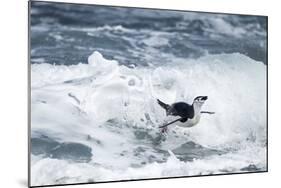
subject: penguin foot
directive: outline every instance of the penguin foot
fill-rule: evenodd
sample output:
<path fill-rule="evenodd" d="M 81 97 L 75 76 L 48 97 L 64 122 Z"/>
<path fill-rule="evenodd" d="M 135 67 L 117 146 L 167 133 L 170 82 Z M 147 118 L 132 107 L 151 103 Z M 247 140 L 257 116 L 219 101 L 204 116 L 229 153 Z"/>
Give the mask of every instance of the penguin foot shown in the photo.
<path fill-rule="evenodd" d="M 166 134 L 168 131 L 168 127 L 166 126 L 162 128 L 161 127 L 161 132 L 162 134 Z"/>

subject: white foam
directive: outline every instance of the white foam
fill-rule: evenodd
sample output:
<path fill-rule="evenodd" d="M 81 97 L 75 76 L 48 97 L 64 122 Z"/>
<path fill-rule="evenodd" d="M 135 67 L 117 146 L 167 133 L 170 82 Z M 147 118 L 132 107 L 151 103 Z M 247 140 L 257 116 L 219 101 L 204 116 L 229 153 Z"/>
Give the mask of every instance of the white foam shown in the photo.
<path fill-rule="evenodd" d="M 35 64 L 31 65 L 31 83 L 32 91 L 31 110 L 32 136 L 40 132 L 57 140 L 83 143 L 91 147 L 93 151 L 93 157 L 91 163 L 87 164 L 72 163 L 53 159 L 37 159 L 32 162 L 32 184 L 36 185 L 62 182 L 67 183 L 73 183 L 96 180 L 103 181 L 137 178 L 151 178 L 167 176 L 190 175 L 195 175 L 207 173 L 221 173 L 225 170 L 237 171 L 248 164 L 252 163 L 264 169 L 266 164 L 265 150 L 266 134 L 266 67 L 263 63 L 255 61 L 241 54 L 232 54 L 210 55 L 194 60 L 172 59 L 170 64 L 157 67 L 141 67 L 130 68 L 120 65 L 114 60 L 107 60 L 98 52 L 94 52 L 88 59 L 88 64 L 82 64 L 67 66 L 63 65 Z M 168 134 L 167 139 L 159 148 L 171 150 L 190 140 L 202 145 L 219 149 L 233 148 L 236 152 L 192 162 L 181 162 L 172 156 L 165 164 L 152 163 L 134 169 L 131 164 L 139 164 L 142 159 L 134 156 L 133 150 L 139 145 L 146 146 L 135 138 L 133 130 L 140 128 L 152 134 L 159 132 L 158 126 L 162 123 L 165 116 L 164 110 L 156 103 L 156 97 L 168 103 L 179 101 L 191 102 L 196 95 L 207 95 L 209 98 L 202 110 L 216 111 L 216 115 L 204 115 L 198 125 L 190 129 L 183 129 L 173 126 Z M 147 147 L 147 156 L 153 153 L 152 148 Z M 87 140 L 88 134 L 94 139 Z M 94 140 L 99 140 L 103 144 L 98 144 Z M 127 155 L 119 156 L 124 151 Z M 77 98 L 69 97 L 69 93 Z"/>
<path fill-rule="evenodd" d="M 125 169 L 123 168 L 116 168 L 101 166 L 90 163 L 71 163 L 66 161 L 47 158 L 37 161 L 32 169 L 32 177 L 33 182 L 32 185 L 57 184 L 91 182 L 107 181 L 130 180 L 135 179 L 158 178 L 168 177 L 189 176 L 199 175 L 222 174 L 234 172 L 243 172 L 240 167 L 246 167 L 250 164 L 255 164 L 255 166 L 261 170 L 266 170 L 265 167 L 266 155 L 265 150 L 255 150 L 251 152 L 244 150 L 237 153 L 231 153 L 220 156 L 215 156 L 202 160 L 198 159 L 191 162 L 183 162 L 179 160 L 171 153 L 171 155 L 165 163 L 151 163 L 138 168 L 129 167 Z"/>

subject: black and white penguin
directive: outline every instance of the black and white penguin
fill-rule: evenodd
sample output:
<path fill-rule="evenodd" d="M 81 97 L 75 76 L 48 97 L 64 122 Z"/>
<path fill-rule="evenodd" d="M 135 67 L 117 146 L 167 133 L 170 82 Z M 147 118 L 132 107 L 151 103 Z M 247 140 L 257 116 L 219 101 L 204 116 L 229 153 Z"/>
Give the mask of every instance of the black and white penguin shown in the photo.
<path fill-rule="evenodd" d="M 181 123 L 176 124 L 181 127 L 192 127 L 196 125 L 200 120 L 202 112 L 203 113 L 214 114 L 214 112 L 202 111 L 201 110 L 202 107 L 204 103 L 208 98 L 207 96 L 197 96 L 193 101 L 192 105 L 188 104 L 184 102 L 177 102 L 170 105 L 167 104 L 157 99 L 158 104 L 163 108 L 166 110 L 166 115 L 169 116 L 169 115 L 174 116 L 179 116 L 179 118 L 173 121 L 159 127 L 159 128 L 163 128 L 163 131 L 166 131 L 168 125 L 170 125 L 178 121 Z"/>

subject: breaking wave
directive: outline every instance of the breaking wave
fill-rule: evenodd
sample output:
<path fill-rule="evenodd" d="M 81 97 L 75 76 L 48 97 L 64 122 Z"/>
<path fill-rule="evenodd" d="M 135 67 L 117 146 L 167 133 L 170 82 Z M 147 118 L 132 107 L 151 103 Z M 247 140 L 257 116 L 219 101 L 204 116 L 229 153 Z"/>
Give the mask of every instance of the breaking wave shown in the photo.
<path fill-rule="evenodd" d="M 32 158 L 32 185 L 38 185 L 54 183 L 72 183 L 147 178 L 196 175 L 246 171 L 266 169 L 266 65 L 239 53 L 214 55 L 206 55 L 195 60 L 185 60 L 177 57 L 169 63 L 158 66 L 130 66 L 120 65 L 117 60 L 106 60 L 101 53 L 95 51 L 88 59 L 88 64 L 66 65 L 53 65 L 44 63 L 31 65 L 31 88 Z M 196 95 L 207 95 L 209 99 L 203 107 L 203 110 L 215 111 L 214 115 L 204 115 L 198 125 L 192 128 L 184 129 L 174 125 L 170 127 L 166 137 L 161 134 L 158 127 L 165 121 L 165 114 L 163 110 L 156 102 L 157 98 L 169 103 L 177 101 L 184 101 L 191 103 Z M 37 147 L 38 142 L 44 149 Z M 69 154 L 70 150 L 75 152 Z"/>

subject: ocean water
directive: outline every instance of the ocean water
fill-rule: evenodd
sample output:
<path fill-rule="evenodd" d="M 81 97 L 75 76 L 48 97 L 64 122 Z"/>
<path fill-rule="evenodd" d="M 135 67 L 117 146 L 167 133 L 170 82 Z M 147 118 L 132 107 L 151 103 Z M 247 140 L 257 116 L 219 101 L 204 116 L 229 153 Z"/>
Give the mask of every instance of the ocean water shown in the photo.
<path fill-rule="evenodd" d="M 267 64 L 266 17 L 248 16 L 140 9 L 62 4 L 31 2 L 31 9 L 31 170 L 31 185 L 63 184 L 183 176 L 202 175 L 262 171 L 267 170 L 266 105 L 266 76 Z M 169 103 L 184 101 L 190 103 L 197 95 L 207 95 L 209 98 L 203 106 L 203 110 L 215 111 L 214 115 L 204 114 L 196 127 L 185 129 L 172 124 L 166 134 L 162 134 L 158 127 L 166 121 L 165 112 L 156 102 L 157 98 Z"/>

